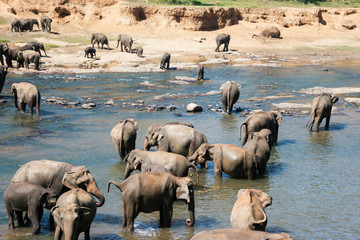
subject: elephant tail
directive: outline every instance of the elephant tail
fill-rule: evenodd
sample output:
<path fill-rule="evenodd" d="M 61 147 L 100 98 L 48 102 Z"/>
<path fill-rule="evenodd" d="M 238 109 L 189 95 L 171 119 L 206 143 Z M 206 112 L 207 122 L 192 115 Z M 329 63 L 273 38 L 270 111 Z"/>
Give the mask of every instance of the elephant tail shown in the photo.
<path fill-rule="evenodd" d="M 232 103 L 230 102 L 231 94 L 231 87 L 228 87 L 227 90 L 228 91 L 227 94 L 227 108 L 226 110 L 228 114 L 230 114 L 232 109 L 231 108 Z"/>
<path fill-rule="evenodd" d="M 247 136 L 247 123 L 245 120 L 240 126 L 240 136 L 239 140 L 243 139 L 242 138 L 242 128 L 244 128 L 244 134 L 243 145 L 245 144 Z"/>
<path fill-rule="evenodd" d="M 112 180 L 108 182 L 107 192 L 109 192 L 110 188 L 111 183 L 112 184 L 116 186 L 120 191 L 122 191 L 121 187 L 123 185 Z"/>
<path fill-rule="evenodd" d="M 197 185 L 199 181 L 199 175 L 197 166 L 193 163 L 190 163 L 190 167 L 195 169 L 197 176 Z"/>

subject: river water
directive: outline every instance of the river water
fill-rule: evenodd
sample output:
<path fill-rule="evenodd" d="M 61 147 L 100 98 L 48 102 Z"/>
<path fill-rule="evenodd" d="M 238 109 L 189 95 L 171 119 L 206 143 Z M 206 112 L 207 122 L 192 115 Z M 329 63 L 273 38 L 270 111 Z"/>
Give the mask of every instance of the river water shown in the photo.
<path fill-rule="evenodd" d="M 289 102 L 309 104 L 314 96 L 299 93 L 299 89 L 317 87 L 360 87 L 360 70 L 357 63 L 342 62 L 336 65 L 309 65 L 298 67 L 275 67 L 253 66 L 247 67 L 219 66 L 205 69 L 205 82 L 179 85 L 168 81 L 178 76 L 195 77 L 195 70 L 170 71 L 163 73 L 117 73 L 82 75 L 55 75 L 21 76 L 9 75 L 1 97 L 10 101 L 0 105 L 0 192 L 2 196 L 16 170 L 23 164 L 31 160 L 46 159 L 69 162 L 74 165 L 86 165 L 95 178 L 106 199 L 104 206 L 99 208 L 91 229 L 91 239 L 189 239 L 199 231 L 231 227 L 229 218 L 238 190 L 242 188 L 259 188 L 273 197 L 273 205 L 266 209 L 268 217 L 267 232 L 287 232 L 296 239 L 358 239 L 360 235 L 359 171 L 360 167 L 359 147 L 360 117 L 359 108 L 344 101 L 344 97 L 357 95 L 341 95 L 331 119 L 329 131 L 314 132 L 308 132 L 306 126 L 309 116 L 298 111 L 290 116 L 285 113 L 279 132 L 278 145 L 273 148 L 267 172 L 264 176 L 255 180 L 233 179 L 225 175 L 222 179 L 214 179 L 213 164 L 209 163 L 209 169 L 200 169 L 200 183 L 195 187 L 196 219 L 195 227 L 187 227 L 185 221 L 188 217 L 186 205 L 182 202 L 175 202 L 171 228 L 158 228 L 159 213 L 146 214 L 142 213 L 136 218 L 134 234 L 121 229 L 122 215 L 122 203 L 119 189 L 113 188 L 106 194 L 106 186 L 109 179 L 121 182 L 124 178 L 125 164 L 120 162 L 110 136 L 110 129 L 120 121 L 127 118 L 135 118 L 139 125 L 136 146 L 142 150 L 146 131 L 149 125 L 177 121 L 189 122 L 206 134 L 209 143 L 232 143 L 240 146 L 239 127 L 246 117 L 240 113 L 229 115 L 209 110 L 221 105 L 220 94 L 203 95 L 211 91 L 218 91 L 221 84 L 230 80 L 242 84 L 240 99 L 235 106 L 248 110 L 262 109 L 269 110 L 274 108 L 273 103 Z M 40 119 L 16 112 L 11 99 L 10 87 L 13 82 L 29 81 L 37 85 L 42 95 L 41 114 Z M 18 228 L 14 231 L 8 232 L 6 208 L 2 199 L 0 205 L 0 239 L 52 239 L 54 233 L 48 226 L 48 210 L 44 211 L 41 233 L 36 236 L 29 236 L 31 228 Z M 89 97 L 98 105 L 93 109 L 66 108 L 60 105 L 46 103 L 45 99 L 52 96 L 59 97 L 68 102 L 77 101 L 84 104 Z M 132 103 L 143 99 L 146 104 L 166 107 L 159 111 L 140 111 L 136 108 L 122 103 Z M 189 101 L 200 104 L 205 110 L 200 113 L 186 113 L 186 105 Z M 252 97 L 276 96 L 294 95 L 290 97 L 263 101 L 248 101 Z M 115 105 L 109 106 L 103 104 L 112 98 Z M 170 111 L 165 108 L 171 105 L 177 106 L 176 110 Z M 140 84 L 146 81 L 154 85 L 150 87 Z"/>

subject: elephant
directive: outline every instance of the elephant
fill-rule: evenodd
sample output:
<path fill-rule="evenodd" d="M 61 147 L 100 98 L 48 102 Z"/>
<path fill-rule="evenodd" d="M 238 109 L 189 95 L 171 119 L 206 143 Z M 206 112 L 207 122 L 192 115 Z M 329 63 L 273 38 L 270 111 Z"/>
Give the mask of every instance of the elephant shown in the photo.
<path fill-rule="evenodd" d="M 223 172 L 232 177 L 237 178 L 246 178 L 250 180 L 254 179 L 256 175 L 256 169 L 254 155 L 249 151 L 232 144 L 215 144 L 203 143 L 196 151 L 193 155 L 187 159 L 191 162 L 203 164 L 208 160 L 213 161 L 214 165 L 214 172 L 215 176 L 221 178 Z"/>
<path fill-rule="evenodd" d="M 259 112 L 249 115 L 246 119 L 240 126 L 240 138 L 241 140 L 241 136 L 242 128 L 244 128 L 244 134 L 242 143 L 243 147 L 247 141 L 250 140 L 251 135 L 255 132 L 259 132 L 260 130 L 265 128 L 269 129 L 272 133 L 273 139 L 272 137 L 272 142 L 271 144 L 273 145 L 277 143 L 278 135 L 278 129 L 280 125 L 282 120 L 281 113 L 278 111 L 261 111 L 263 112 Z"/>
<path fill-rule="evenodd" d="M 40 104 L 41 96 L 39 91 L 37 87 L 34 85 L 30 83 L 26 82 L 22 82 L 20 83 L 13 83 L 12 86 L 12 94 L 14 99 L 14 103 L 16 108 L 17 108 L 18 110 L 20 105 L 20 109 L 22 113 L 25 113 L 26 105 L 28 105 L 30 114 L 32 115 L 33 113 L 33 107 L 35 107 L 36 111 L 36 115 L 39 116 L 40 114 Z M 19 107 L 18 104 L 17 103 L 19 100 Z"/>
<path fill-rule="evenodd" d="M 231 36 L 228 34 L 219 34 L 216 38 L 216 42 L 217 46 L 215 50 L 217 52 L 219 52 L 219 49 L 220 45 L 224 44 L 223 52 L 224 51 L 228 51 L 228 47 L 230 40 Z"/>
<path fill-rule="evenodd" d="M 308 127 L 308 131 L 312 131 L 313 124 L 315 123 L 315 131 L 319 131 L 319 126 L 324 118 L 326 118 L 326 120 L 325 129 L 329 129 L 329 126 L 332 108 L 332 104 L 336 103 L 339 99 L 336 95 L 323 93 L 319 96 L 315 97 L 312 102 L 311 106 L 310 119 L 307 125 Z M 315 122 L 315 118 L 316 118 L 316 122 Z"/>
<path fill-rule="evenodd" d="M 21 19 L 20 21 L 20 25 L 21 31 L 27 31 L 25 30 L 33 31 L 33 26 L 34 24 L 37 25 L 38 29 L 40 29 L 39 27 L 39 23 L 37 19 Z"/>
<path fill-rule="evenodd" d="M 188 169 L 193 167 L 197 173 L 198 170 L 196 165 L 187 160 L 184 156 L 175 153 L 171 153 L 162 151 L 144 151 L 139 149 L 135 149 L 128 154 L 125 159 L 127 163 L 125 173 L 125 179 L 127 179 L 130 175 L 133 170 L 140 170 L 141 172 L 145 172 L 149 171 L 151 165 L 159 165 L 164 167 L 168 170 L 175 176 L 180 177 L 184 177 L 188 176 Z"/>
<path fill-rule="evenodd" d="M 8 45 L 4 46 L 3 44 L 3 54 L 6 58 L 6 63 L 8 67 L 13 67 L 12 62 L 12 60 L 17 60 L 18 52 L 22 50 L 22 47 L 14 45 Z"/>
<path fill-rule="evenodd" d="M 166 66 L 167 71 L 169 68 L 171 55 L 169 53 L 165 53 L 162 57 L 161 59 L 160 68 L 160 69 L 164 69 L 165 68 L 165 64 Z"/>
<path fill-rule="evenodd" d="M 21 23 L 19 19 L 16 18 L 12 20 L 11 25 L 11 32 L 15 31 L 16 32 L 20 32 L 21 28 Z"/>
<path fill-rule="evenodd" d="M 8 52 L 8 48 L 9 48 L 7 43 L 0 43 L 0 61 L 1 65 L 4 65 L 4 62 L 3 55 L 6 55 L 6 52 Z"/>
<path fill-rule="evenodd" d="M 135 149 L 135 145 L 136 141 L 138 126 L 137 122 L 133 119 L 128 119 L 121 121 L 118 125 L 114 126 L 110 133 L 113 142 L 118 152 L 120 159 L 120 160 L 125 162 L 125 156 L 128 155 L 131 151 Z"/>
<path fill-rule="evenodd" d="M 44 44 L 36 42 L 29 42 L 25 45 L 28 46 L 32 46 L 34 51 L 38 52 L 40 54 L 40 58 L 42 56 L 40 50 L 44 50 L 43 51 L 46 57 L 47 55 L 45 49 Z"/>
<path fill-rule="evenodd" d="M 202 143 L 206 143 L 207 139 L 202 132 L 182 123 L 169 123 L 161 126 L 151 125 L 148 129 L 145 138 L 144 144 L 144 148 L 147 152 L 153 146 L 157 146 L 157 150 L 162 151 L 170 152 L 179 154 L 186 157 L 191 156 Z"/>
<path fill-rule="evenodd" d="M 255 162 L 256 168 L 259 174 L 264 174 L 266 171 L 267 163 L 270 157 L 271 150 L 272 134 L 270 130 L 268 129 L 263 129 L 259 132 L 254 132 L 251 137 L 246 143 L 243 147 L 245 149 L 249 151 L 254 154 L 255 158 Z"/>
<path fill-rule="evenodd" d="M 203 80 L 204 78 L 204 66 L 202 64 L 198 64 L 197 67 L 197 80 Z"/>
<path fill-rule="evenodd" d="M 171 173 L 168 169 L 161 165 L 157 164 L 151 164 L 149 165 L 145 168 L 144 166 L 144 172 L 164 172 Z"/>
<path fill-rule="evenodd" d="M 207 231 L 203 231 L 198 233 L 189 240 L 293 240 L 293 239 L 289 234 L 281 232 L 282 233 L 271 233 L 260 231 L 243 230 L 230 228 L 231 229 L 216 229 Z"/>
<path fill-rule="evenodd" d="M 46 16 L 42 16 L 40 20 L 41 26 L 43 32 L 45 31 L 49 33 L 51 33 L 51 27 L 52 19 Z"/>
<path fill-rule="evenodd" d="M 136 53 L 138 57 L 143 57 L 143 48 L 141 47 L 137 47 L 136 49 Z"/>
<path fill-rule="evenodd" d="M 170 227 L 173 210 L 173 202 L 176 200 L 182 200 L 186 202 L 188 206 L 189 219 L 185 220 L 188 226 L 193 226 L 195 222 L 195 208 L 193 184 L 190 178 L 186 177 L 176 177 L 169 173 L 161 172 L 148 172 L 144 173 L 134 174 L 121 183 L 118 183 L 114 181 L 109 181 L 108 186 L 108 193 L 112 183 L 122 192 L 123 210 L 123 220 L 122 227 L 126 227 L 128 231 L 134 231 L 134 220 L 140 212 L 149 213 L 156 211 L 160 211 L 160 226 L 166 227 Z"/>
<path fill-rule="evenodd" d="M 34 63 L 35 64 L 34 69 L 37 70 L 41 70 L 39 69 L 40 61 L 40 54 L 37 52 L 33 50 L 27 50 L 23 51 L 19 51 L 16 59 L 18 63 L 18 68 L 25 65 L 26 68 L 29 69 L 29 65 L 30 63 Z"/>
<path fill-rule="evenodd" d="M 103 195 L 98 187 L 96 182 L 94 178 L 91 174 L 89 170 L 84 166 L 74 166 L 68 163 L 49 160 L 37 160 L 28 162 L 20 167 L 14 175 L 11 182 L 15 182 L 24 181 L 31 183 L 36 184 L 53 189 L 56 193 L 57 196 L 59 196 L 70 189 L 81 188 L 85 190 L 94 196 L 100 201 L 96 202 L 97 207 L 101 207 L 104 203 L 105 199 Z"/>
<path fill-rule="evenodd" d="M 236 83 L 231 81 L 228 81 L 224 86 L 224 87 L 221 92 L 222 103 L 223 105 L 223 109 L 226 113 L 231 114 L 233 106 L 237 101 L 239 99 L 240 93 L 239 89 Z"/>
<path fill-rule="evenodd" d="M 92 47 L 86 47 L 84 51 L 84 57 L 89 58 L 89 54 L 92 59 L 95 55 L 95 59 L 96 57 L 96 49 Z"/>
<path fill-rule="evenodd" d="M 126 52 L 131 52 L 131 48 L 133 43 L 133 41 L 132 37 L 126 34 L 119 34 L 118 36 L 117 45 L 116 47 L 117 49 L 120 43 L 121 49 L 121 53 L 123 50 L 123 45 L 124 47 Z"/>
<path fill-rule="evenodd" d="M 261 36 L 268 38 L 281 38 L 280 35 L 280 30 L 276 27 L 265 28 L 261 33 Z"/>
<path fill-rule="evenodd" d="M 64 240 L 72 240 L 78 239 L 80 233 L 84 232 L 86 240 L 90 240 L 90 227 L 92 222 L 95 217 L 97 208 L 96 202 L 89 193 L 80 188 L 76 188 L 62 194 L 58 199 L 55 206 L 50 210 L 53 216 L 56 223 L 56 227 L 54 236 L 54 240 L 61 240 L 63 233 L 65 236 Z"/>
<path fill-rule="evenodd" d="M 260 190 L 254 189 L 240 189 L 237 195 L 237 199 L 233 207 L 230 219 L 231 224 L 234 229 L 249 230 L 253 230 L 264 231 L 267 224 L 267 216 L 264 209 L 272 204 L 272 197 Z"/>
<path fill-rule="evenodd" d="M 1 94 L 5 81 L 6 76 L 8 72 L 8 67 L 2 66 L 0 66 L 0 94 Z"/>
<path fill-rule="evenodd" d="M 108 39 L 106 35 L 102 33 L 95 33 L 91 35 L 91 43 L 93 48 L 95 43 L 97 43 L 98 47 L 99 48 L 100 48 L 99 44 L 102 44 L 101 49 L 103 49 L 103 46 L 106 45 L 107 45 L 109 50 L 110 50 Z"/>
<path fill-rule="evenodd" d="M 32 234 L 37 234 L 40 230 L 40 223 L 43 213 L 43 207 L 50 208 L 54 206 L 56 202 L 56 194 L 54 190 L 49 188 L 45 188 L 41 186 L 26 182 L 22 181 L 22 182 L 11 183 L 4 193 L 4 202 L 6 207 L 9 220 L 9 229 L 15 229 L 14 218 L 14 213 L 16 213 L 18 225 L 20 226 L 24 226 L 22 212 L 27 212 L 29 218 L 33 225 Z"/>

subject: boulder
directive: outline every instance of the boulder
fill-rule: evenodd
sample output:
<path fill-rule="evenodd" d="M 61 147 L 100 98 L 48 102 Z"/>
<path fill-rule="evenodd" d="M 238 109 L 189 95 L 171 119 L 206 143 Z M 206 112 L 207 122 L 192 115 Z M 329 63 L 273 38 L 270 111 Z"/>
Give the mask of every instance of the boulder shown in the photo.
<path fill-rule="evenodd" d="M 201 112 L 203 109 L 201 106 L 195 103 L 189 103 L 187 106 L 187 112 Z"/>

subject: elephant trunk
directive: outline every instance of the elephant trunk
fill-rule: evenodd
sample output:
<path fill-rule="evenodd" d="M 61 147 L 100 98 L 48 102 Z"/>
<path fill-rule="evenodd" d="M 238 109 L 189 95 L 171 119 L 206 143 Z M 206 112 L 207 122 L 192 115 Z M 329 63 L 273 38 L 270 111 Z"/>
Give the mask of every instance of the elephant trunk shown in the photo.
<path fill-rule="evenodd" d="M 129 163 L 127 163 L 125 173 L 125 179 L 127 179 L 129 177 L 133 170 Z"/>
<path fill-rule="evenodd" d="M 195 166 L 198 162 L 198 160 L 197 153 L 195 153 L 189 157 L 188 158 L 187 160 L 191 163 L 195 164 Z"/>
<path fill-rule="evenodd" d="M 195 206 L 194 195 L 194 191 L 193 187 L 189 187 L 190 195 L 190 201 L 188 203 L 188 209 L 189 215 L 189 219 L 186 220 L 186 225 L 189 226 L 193 226 L 195 222 Z"/>
<path fill-rule="evenodd" d="M 66 240 L 72 240 L 77 239 L 74 233 L 75 229 L 75 223 L 74 221 L 66 220 L 64 223 L 64 229 L 63 229 L 65 237 L 64 235 L 64 239 Z"/>
<path fill-rule="evenodd" d="M 104 196 L 101 192 L 96 183 L 94 184 L 96 185 L 90 188 L 90 187 L 87 188 L 87 192 L 88 192 L 96 197 L 99 201 L 100 202 L 96 202 L 97 207 L 101 207 L 103 205 L 105 201 L 105 197 Z"/>
<path fill-rule="evenodd" d="M 147 151 L 149 151 L 151 147 L 151 146 L 148 141 L 149 140 L 145 139 L 144 144 L 144 149 Z"/>

